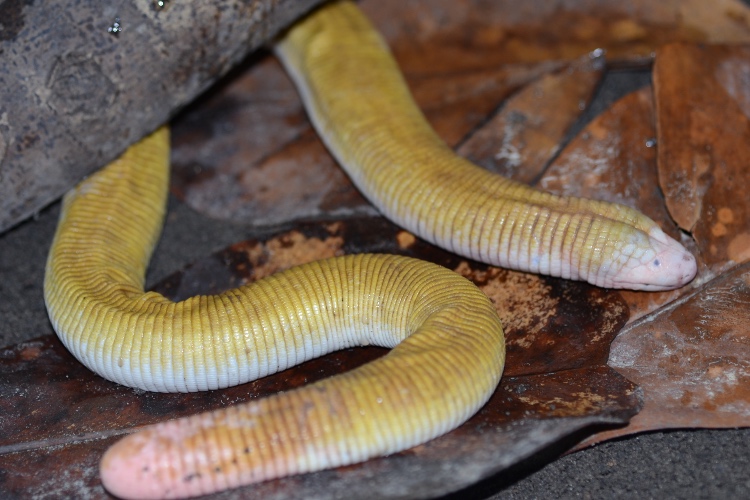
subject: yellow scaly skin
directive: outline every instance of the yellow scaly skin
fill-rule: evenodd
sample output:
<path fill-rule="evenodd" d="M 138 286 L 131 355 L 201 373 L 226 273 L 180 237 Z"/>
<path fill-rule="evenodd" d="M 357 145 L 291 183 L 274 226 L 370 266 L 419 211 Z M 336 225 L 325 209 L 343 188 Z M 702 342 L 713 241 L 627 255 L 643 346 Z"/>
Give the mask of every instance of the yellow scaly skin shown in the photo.
<path fill-rule="evenodd" d="M 501 325 L 489 301 L 469 282 L 437 266 L 401 257 L 369 255 L 331 259 L 293 269 L 257 283 L 216 296 L 191 298 L 178 304 L 143 290 L 143 276 L 163 219 L 168 175 L 168 133 L 163 129 L 132 148 L 121 158 L 68 193 L 47 266 L 45 297 L 53 325 L 67 347 L 90 369 L 117 383 L 154 391 L 189 391 L 225 387 L 261 377 L 338 348 L 361 344 L 396 346 L 388 356 L 355 371 L 301 389 L 222 411 L 158 425 L 118 442 L 102 459 L 101 474 L 106 488 L 122 497 L 173 497 L 197 495 L 281 476 L 347 464 L 417 445 L 460 425 L 484 403 L 498 383 L 505 358 Z M 333 3 L 294 27 L 275 49 L 298 85 L 310 115 L 325 141 L 361 190 L 388 216 L 423 237 L 463 255 L 499 265 L 588 281 L 603 286 L 658 289 L 680 286 L 695 274 L 695 261 L 648 218 L 629 208 L 600 202 L 556 197 L 487 173 L 457 157 L 436 137 L 414 104 L 385 45 L 352 3 Z"/>

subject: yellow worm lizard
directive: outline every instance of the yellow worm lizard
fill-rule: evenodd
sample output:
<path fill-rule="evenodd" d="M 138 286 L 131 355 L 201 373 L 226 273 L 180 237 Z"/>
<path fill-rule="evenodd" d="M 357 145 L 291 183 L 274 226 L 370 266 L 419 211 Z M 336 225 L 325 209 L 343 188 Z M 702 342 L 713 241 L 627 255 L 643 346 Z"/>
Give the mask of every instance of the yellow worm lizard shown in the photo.
<path fill-rule="evenodd" d="M 91 370 L 117 383 L 152 391 L 198 391 L 241 384 L 343 347 L 371 344 L 394 348 L 386 356 L 353 371 L 298 389 L 222 410 L 155 425 L 118 441 L 103 457 L 100 471 L 103 484 L 114 495 L 136 498 L 184 497 L 204 494 L 272 478 L 349 464 L 412 447 L 449 431 L 464 422 L 486 402 L 501 378 L 505 355 L 502 327 L 490 301 L 469 281 L 439 266 L 392 254 L 348 256 L 311 263 L 215 296 L 200 296 L 176 303 L 143 288 L 145 271 L 162 224 L 167 196 L 169 141 L 167 129 L 160 129 L 66 195 L 45 275 L 45 299 L 52 324 L 66 347 Z M 358 187 L 386 216 L 425 239 L 464 256 L 500 266 L 587 281 L 598 286 L 658 290 L 683 286 L 697 272 L 694 258 L 643 214 L 623 206 L 588 200 L 556 197 L 494 175 L 454 155 L 438 138 L 415 105 L 386 45 L 353 3 L 335 1 L 294 26 L 274 48 L 295 81 L 315 127 Z"/>

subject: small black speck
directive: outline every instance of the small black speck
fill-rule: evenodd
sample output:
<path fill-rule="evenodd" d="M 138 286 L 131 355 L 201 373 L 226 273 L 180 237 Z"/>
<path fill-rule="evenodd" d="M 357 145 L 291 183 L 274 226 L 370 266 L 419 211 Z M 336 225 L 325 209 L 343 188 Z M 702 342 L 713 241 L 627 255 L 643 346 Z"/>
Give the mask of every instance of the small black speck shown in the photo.
<path fill-rule="evenodd" d="M 245 454 L 249 454 L 250 452 L 250 451 L 249 447 L 245 447 L 243 451 L 244 451 Z"/>
<path fill-rule="evenodd" d="M 222 470 L 221 467 L 217 466 L 216 468 L 215 466 L 214 472 L 217 473 L 221 473 Z"/>
<path fill-rule="evenodd" d="M 183 478 L 183 482 L 187 482 L 186 483 L 193 481 L 192 480 L 200 478 L 200 473 L 192 473 L 187 475 Z"/>
<path fill-rule="evenodd" d="M 655 265 L 653 266 L 659 267 L 660 265 L 661 264 L 659 259 L 655 259 L 653 263 Z"/>

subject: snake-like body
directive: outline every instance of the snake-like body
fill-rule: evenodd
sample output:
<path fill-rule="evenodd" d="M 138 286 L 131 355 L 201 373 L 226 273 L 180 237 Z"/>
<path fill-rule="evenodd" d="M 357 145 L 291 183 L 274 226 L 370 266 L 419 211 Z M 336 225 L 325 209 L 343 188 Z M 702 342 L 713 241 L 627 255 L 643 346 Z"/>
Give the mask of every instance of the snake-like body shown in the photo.
<path fill-rule="evenodd" d="M 340 257 L 297 267 L 258 282 L 215 296 L 199 296 L 177 303 L 143 289 L 145 271 L 163 221 L 168 181 L 168 133 L 164 128 L 128 150 L 121 158 L 86 180 L 65 197 L 60 222 L 49 257 L 45 282 L 45 298 L 53 326 L 68 349 L 90 369 L 115 382 L 152 391 L 193 391 L 225 387 L 255 379 L 345 346 L 374 344 L 394 348 L 387 356 L 349 373 L 248 404 L 157 425 L 123 439 L 109 450 L 100 464 L 103 484 L 114 494 L 127 497 L 175 497 L 202 494 L 271 478 L 352 463 L 414 446 L 460 425 L 488 399 L 500 379 L 504 362 L 504 339 L 498 316 L 488 299 L 468 281 L 438 266 L 399 256 L 367 255 Z M 695 275 L 695 259 L 643 214 L 619 205 L 550 195 L 489 173 L 454 155 L 434 133 L 416 107 L 385 44 L 353 3 L 331 3 L 293 27 L 276 46 L 276 52 L 297 84 L 311 118 L 326 143 L 359 188 L 388 217 L 426 239 L 462 255 L 497 265 L 587 281 L 601 286 L 652 289 L 680 287 Z"/>

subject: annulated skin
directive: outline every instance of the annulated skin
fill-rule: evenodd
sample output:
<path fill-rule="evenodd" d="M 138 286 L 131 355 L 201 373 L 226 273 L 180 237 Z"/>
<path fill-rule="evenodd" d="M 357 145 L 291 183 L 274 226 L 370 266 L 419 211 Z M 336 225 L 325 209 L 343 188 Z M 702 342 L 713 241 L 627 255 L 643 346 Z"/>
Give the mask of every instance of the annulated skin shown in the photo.
<path fill-rule="evenodd" d="M 199 296 L 177 303 L 143 289 L 144 273 L 163 220 L 168 171 L 168 133 L 163 129 L 127 151 L 123 157 L 83 182 L 67 195 L 47 266 L 45 296 L 52 324 L 67 348 L 87 367 L 111 381 L 151 391 L 194 391 L 222 388 L 262 377 L 334 350 L 362 344 L 394 348 L 388 355 L 356 370 L 295 390 L 224 410 L 161 424 L 121 440 L 106 453 L 101 464 L 101 481 L 111 493 L 128 499 L 195 496 L 266 479 L 353 463 L 415 446 L 459 426 L 485 403 L 500 380 L 505 357 L 503 330 L 495 309 L 485 295 L 469 281 L 441 266 L 401 256 L 368 254 L 335 258 L 296 267 L 258 282 L 214 296 Z"/>
<path fill-rule="evenodd" d="M 583 281 L 603 287 L 654 290 L 674 289 L 689 282 L 696 273 L 695 259 L 680 244 L 665 234 L 650 218 L 626 206 L 604 202 L 555 196 L 491 173 L 454 154 L 435 133 L 417 107 L 385 43 L 354 3 L 341 2 L 328 5 L 297 25 L 275 46 L 275 52 L 297 85 L 311 119 L 323 140 L 357 186 L 387 217 L 430 242 L 461 255 L 494 265 Z"/>
<path fill-rule="evenodd" d="M 439 266 L 399 256 L 367 255 L 341 257 L 294 268 L 261 281 L 215 296 L 199 296 L 177 303 L 143 289 L 145 271 L 164 217 L 168 178 L 168 133 L 164 128 L 128 150 L 122 158 L 83 182 L 67 195 L 47 265 L 44 294 L 52 323 L 67 348 L 90 369 L 115 382 L 152 391 L 197 391 L 244 383 L 343 347 L 372 344 L 394 348 L 388 355 L 349 373 L 251 403 L 156 425 L 119 441 L 101 460 L 101 478 L 108 491 L 122 497 L 152 498 L 200 495 L 272 478 L 353 463 L 414 446 L 459 426 L 485 403 L 500 380 L 505 356 L 502 328 L 491 302 L 470 282 Z M 426 239 L 462 255 L 502 266 L 588 281 L 601 286 L 657 290 L 681 286 L 695 275 L 695 260 L 646 217 L 628 207 L 580 199 L 556 197 L 488 173 L 455 156 L 434 134 L 413 102 L 384 43 L 353 4 L 342 2 L 326 6 L 292 29 L 275 49 L 297 83 L 315 126 L 357 185 L 388 217 Z"/>

